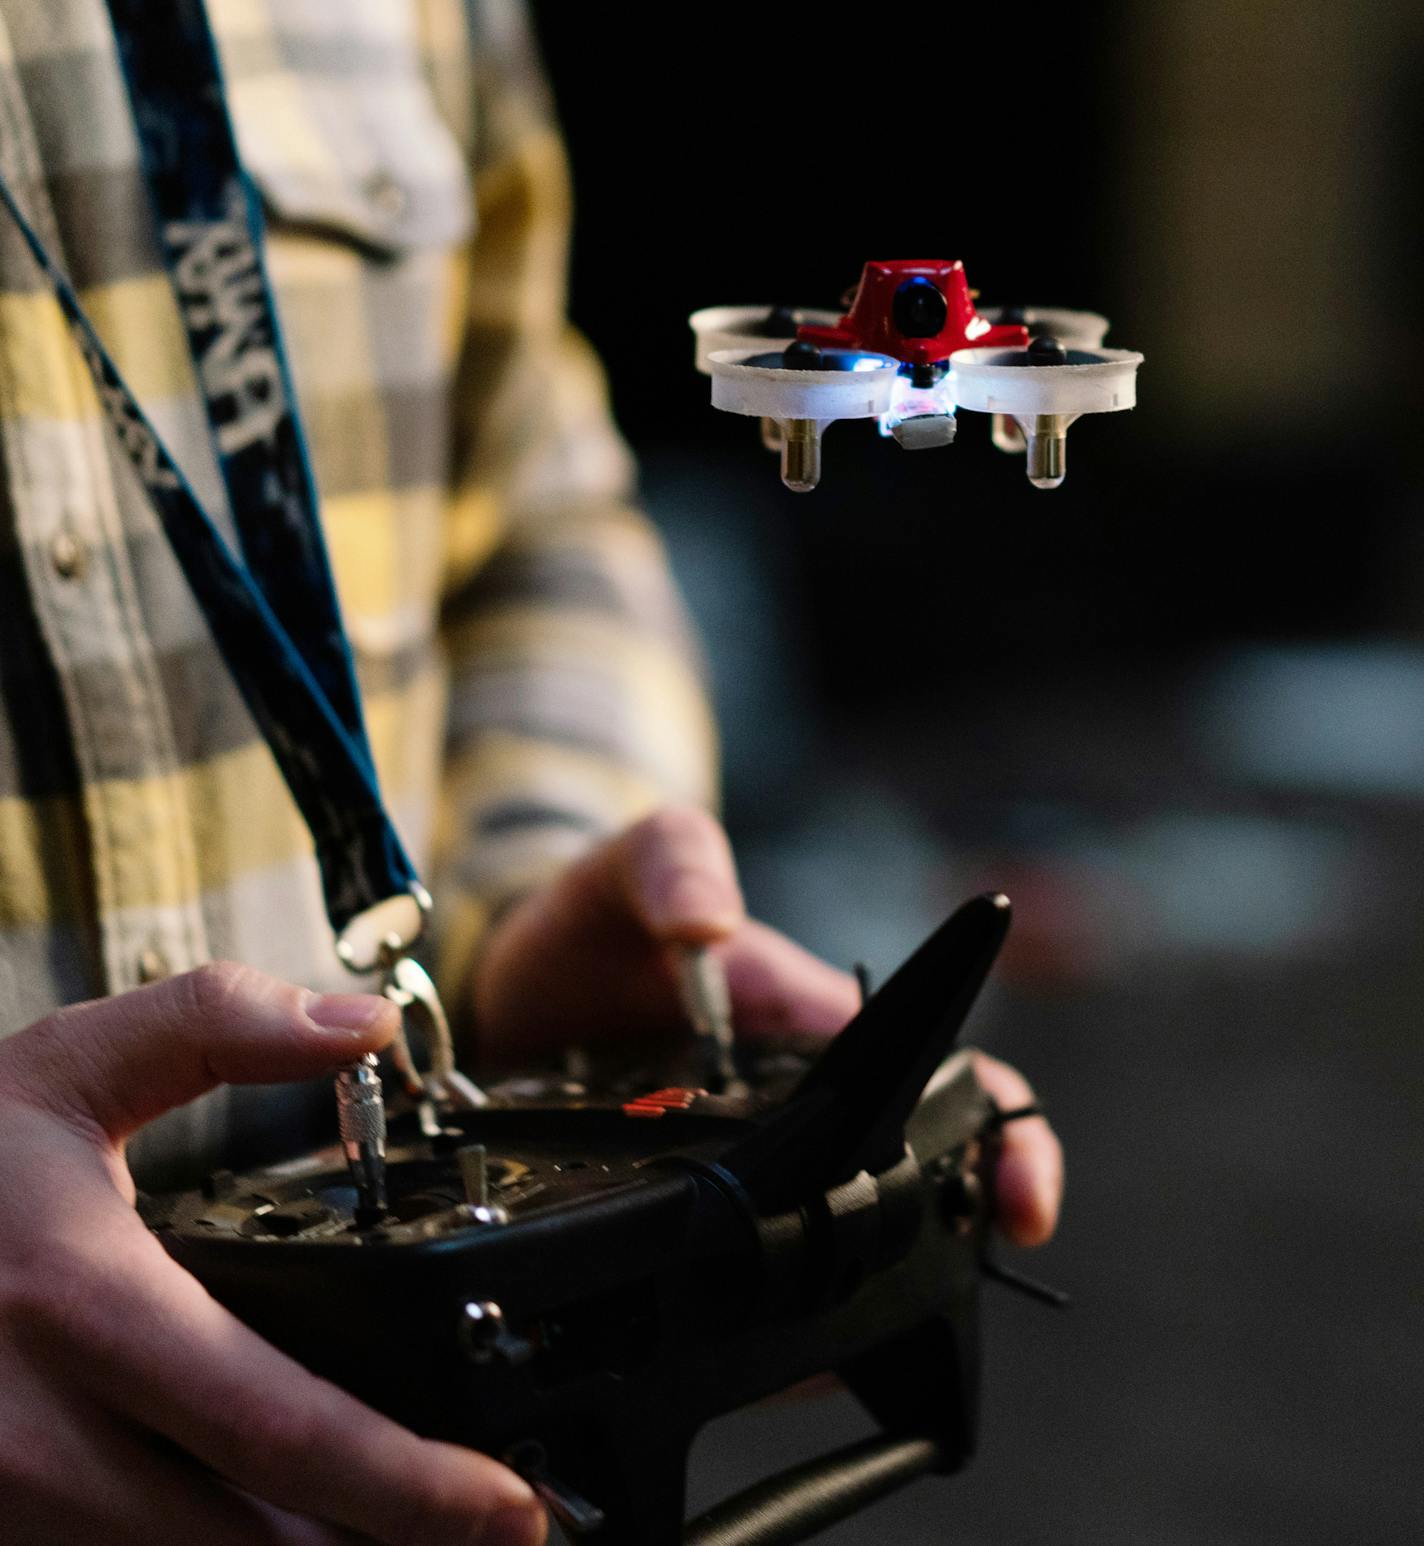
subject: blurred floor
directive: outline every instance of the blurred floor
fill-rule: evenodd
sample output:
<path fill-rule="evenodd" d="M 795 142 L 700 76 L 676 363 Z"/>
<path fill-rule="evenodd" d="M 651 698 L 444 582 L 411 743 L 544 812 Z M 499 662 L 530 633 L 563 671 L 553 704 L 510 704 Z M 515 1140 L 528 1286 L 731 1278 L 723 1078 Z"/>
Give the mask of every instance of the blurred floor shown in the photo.
<path fill-rule="evenodd" d="M 996 1288 L 986 1291 L 987 1374 L 981 1456 L 966 1476 L 916 1488 L 824 1538 L 829 1543 L 1261 1543 L 1416 1542 L 1424 1538 L 1419 1286 L 1424 974 L 1424 654 L 1399 645 L 1216 648 L 1162 667 L 1062 660 L 957 685 L 934 703 L 838 719 L 836 705 L 807 699 L 770 570 L 729 517 L 723 543 L 679 522 L 676 478 L 652 487 L 719 667 L 730 733 L 731 814 L 752 909 L 834 959 L 889 970 L 962 894 L 1001 885 L 1016 897 L 1015 942 L 973 1027 L 974 1039 L 1031 1074 L 1068 1146 L 1070 1190 L 1060 1238 L 1024 1265 L 1074 1293 L 1077 1308 L 1061 1317 Z M 865 1430 L 854 1405 L 845 1399 L 737 1414 L 708 1430 L 694 1464 L 694 1505 Z"/>

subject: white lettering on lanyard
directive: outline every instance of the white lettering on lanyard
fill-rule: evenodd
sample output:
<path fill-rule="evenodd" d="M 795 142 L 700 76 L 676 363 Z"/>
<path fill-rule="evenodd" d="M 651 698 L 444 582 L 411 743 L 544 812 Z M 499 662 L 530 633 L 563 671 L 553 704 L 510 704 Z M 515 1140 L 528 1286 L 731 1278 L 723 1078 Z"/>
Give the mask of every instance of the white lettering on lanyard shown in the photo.
<path fill-rule="evenodd" d="M 224 221 L 213 223 L 170 222 L 163 233 L 175 257 L 173 268 L 175 284 L 189 334 L 207 330 L 213 333 L 198 362 L 201 384 L 209 399 L 227 399 L 232 413 L 215 429 L 219 452 L 230 455 L 271 436 L 287 411 L 279 361 L 267 328 L 263 284 L 258 257 L 244 214 L 240 210 Z"/>

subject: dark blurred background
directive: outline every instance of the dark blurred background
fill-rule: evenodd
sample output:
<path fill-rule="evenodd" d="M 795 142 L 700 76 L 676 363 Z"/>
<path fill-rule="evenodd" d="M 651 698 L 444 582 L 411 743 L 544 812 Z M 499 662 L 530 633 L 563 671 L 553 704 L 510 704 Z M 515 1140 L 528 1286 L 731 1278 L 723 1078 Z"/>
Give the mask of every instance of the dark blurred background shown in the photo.
<path fill-rule="evenodd" d="M 983 1452 L 970 1474 L 913 1490 L 825 1539 L 861 1543 L 1415 1542 L 1424 1537 L 1419 1211 L 1424 1070 L 1424 489 L 1417 452 L 1424 311 L 1424 14 L 1416 5 L 1228 0 L 972 12 L 926 5 L 844 16 L 803 4 L 648 12 L 536 1 L 535 11 L 573 158 L 578 209 L 572 311 L 605 358 L 617 411 L 707 641 L 725 735 L 727 813 L 753 909 L 833 959 L 888 971 L 964 893 L 1000 885 L 1016 899 L 1016 934 L 974 1035 L 1034 1078 L 1068 1146 L 1071 1185 L 1060 1239 L 1023 1265 L 1075 1292 L 1069 1317 L 990 1291 Z M 984 301 L 1086 307 L 1112 317 L 1108 343 L 1144 352 L 1137 411 L 1075 425 L 1062 489 L 1035 491 L 970 413 L 953 448 L 907 455 L 860 423 L 831 429 L 818 492 L 786 493 L 751 421 L 712 412 L 684 318 L 699 306 L 740 301 L 832 306 L 868 257 L 961 257 Z M 865 1429 L 848 1400 L 741 1414 L 713 1427 L 697 1457 L 699 1501 Z"/>

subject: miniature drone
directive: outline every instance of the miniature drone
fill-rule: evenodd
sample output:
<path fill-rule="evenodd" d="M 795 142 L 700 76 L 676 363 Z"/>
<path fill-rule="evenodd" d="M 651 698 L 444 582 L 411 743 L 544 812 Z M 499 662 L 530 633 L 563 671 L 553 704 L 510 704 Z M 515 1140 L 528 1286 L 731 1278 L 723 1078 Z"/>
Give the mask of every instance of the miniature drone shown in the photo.
<path fill-rule="evenodd" d="M 952 444 L 958 408 L 991 414 L 993 442 L 1003 451 L 1026 452 L 1026 474 L 1034 487 L 1056 488 L 1065 478 L 1066 431 L 1080 415 L 1133 408 L 1141 353 L 1101 347 L 1108 320 L 1096 314 L 1055 308 L 1000 307 L 978 311 L 960 261 L 897 260 L 867 263 L 843 317 L 836 312 L 761 306 L 721 306 L 693 313 L 697 369 L 711 377 L 713 407 L 760 418 L 763 444 L 780 453 L 782 482 L 793 491 L 808 492 L 820 482 L 822 434 L 837 419 L 872 418 L 906 450 Z"/>

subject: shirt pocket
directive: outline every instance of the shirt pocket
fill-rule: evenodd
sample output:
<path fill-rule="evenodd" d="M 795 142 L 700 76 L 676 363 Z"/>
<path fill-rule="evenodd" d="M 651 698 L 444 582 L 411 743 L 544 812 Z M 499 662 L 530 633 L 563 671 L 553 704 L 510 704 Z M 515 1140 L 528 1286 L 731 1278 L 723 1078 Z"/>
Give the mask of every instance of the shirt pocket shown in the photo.
<path fill-rule="evenodd" d="M 399 35 L 362 35 L 359 31 L 338 50 L 319 37 L 278 39 L 286 59 L 283 65 L 228 77 L 229 96 L 243 163 L 259 190 L 274 226 L 344 239 L 376 256 L 393 258 L 405 252 L 457 246 L 474 236 L 476 216 L 466 155 L 438 108 L 413 43 Z"/>

